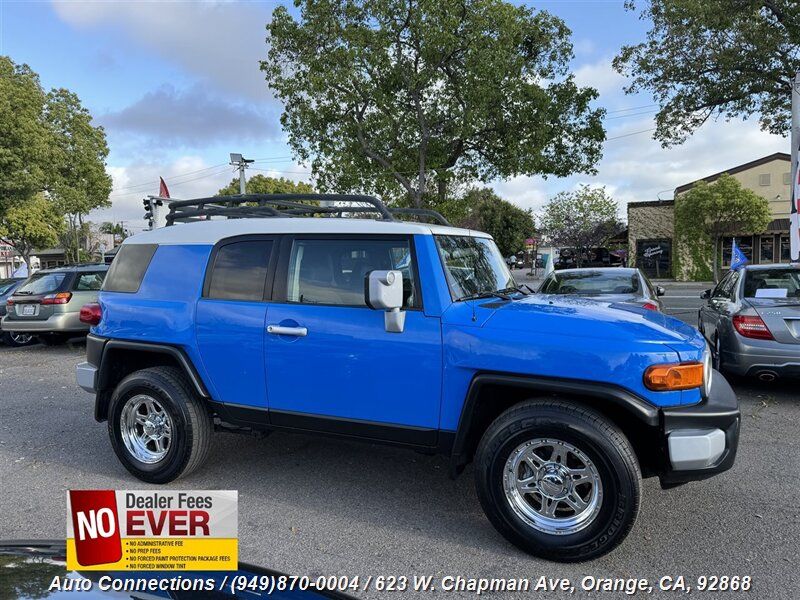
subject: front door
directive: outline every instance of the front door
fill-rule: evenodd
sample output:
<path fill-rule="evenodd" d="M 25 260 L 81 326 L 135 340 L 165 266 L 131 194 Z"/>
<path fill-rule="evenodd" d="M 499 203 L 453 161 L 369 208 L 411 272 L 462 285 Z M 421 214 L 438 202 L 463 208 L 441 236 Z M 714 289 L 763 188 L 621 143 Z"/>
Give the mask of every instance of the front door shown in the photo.
<path fill-rule="evenodd" d="M 353 237 L 332 236 L 324 237 L 299 236 L 285 241 L 276 281 L 275 296 L 267 317 L 266 354 L 270 419 L 273 424 L 391 440 L 420 445 L 434 445 L 439 421 L 442 368 L 441 328 L 439 318 L 426 316 L 422 310 L 422 299 L 411 239 L 407 236 Z M 369 309 L 365 302 L 365 277 L 371 270 L 397 269 L 402 271 L 404 287 L 405 330 L 401 333 L 385 332 L 383 311 Z"/>

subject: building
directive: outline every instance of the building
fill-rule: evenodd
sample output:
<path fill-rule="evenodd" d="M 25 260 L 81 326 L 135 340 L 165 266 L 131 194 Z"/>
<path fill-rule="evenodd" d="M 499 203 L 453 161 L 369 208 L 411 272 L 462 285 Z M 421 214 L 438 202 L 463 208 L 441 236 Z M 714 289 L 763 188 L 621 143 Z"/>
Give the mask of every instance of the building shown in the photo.
<path fill-rule="evenodd" d="M 0 279 L 11 277 L 14 272 L 23 264 L 23 260 L 12 246 L 6 244 L 0 243 Z"/>
<path fill-rule="evenodd" d="M 765 231 L 753 236 L 737 236 L 737 244 L 751 262 L 756 263 L 789 262 L 789 213 L 791 192 L 790 155 L 785 153 L 775 153 L 692 182 L 680 185 L 675 190 L 675 197 L 679 197 L 687 192 L 700 181 L 713 182 L 723 174 L 730 174 L 744 186 L 768 200 L 773 219 Z M 635 265 L 654 278 L 675 278 L 681 280 L 687 279 L 691 260 L 685 251 L 680 254 L 681 272 L 674 272 L 675 253 L 680 251 L 674 240 L 674 200 L 657 200 L 628 204 L 628 247 L 631 266 Z M 730 264 L 731 238 L 723 239 L 723 266 Z"/>

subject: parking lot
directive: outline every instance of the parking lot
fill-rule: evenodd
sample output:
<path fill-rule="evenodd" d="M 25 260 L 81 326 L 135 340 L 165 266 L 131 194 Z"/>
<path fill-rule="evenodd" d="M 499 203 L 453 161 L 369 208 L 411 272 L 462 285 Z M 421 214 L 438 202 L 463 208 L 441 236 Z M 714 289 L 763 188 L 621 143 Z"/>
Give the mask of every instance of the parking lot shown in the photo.
<path fill-rule="evenodd" d="M 210 459 L 201 470 L 169 486 L 176 489 L 239 489 L 240 559 L 294 574 L 321 575 L 417 575 L 481 577 L 568 577 L 577 584 L 586 574 L 601 577 L 648 577 L 654 584 L 661 576 L 752 575 L 754 582 L 750 598 L 790 598 L 800 579 L 796 561 L 800 551 L 800 508 L 798 504 L 800 399 L 797 382 L 767 385 L 752 381 L 735 381 L 743 415 L 739 457 L 732 471 L 706 481 L 662 492 L 656 480 L 646 480 L 639 520 L 628 538 L 615 552 L 591 563 L 571 565 L 549 563 L 526 556 L 508 544 L 485 519 L 475 495 L 471 468 L 454 482 L 447 477 L 447 460 L 388 447 L 278 433 L 264 439 L 218 433 Z M 0 497 L 0 538 L 63 538 L 65 527 L 65 491 L 71 488 L 140 489 L 151 487 L 129 476 L 112 453 L 105 426 L 93 420 L 93 398 L 76 387 L 73 366 L 83 358 L 84 346 L 79 342 L 57 347 L 0 348 L 0 478 L 5 491 Z M 694 324 L 701 286 L 671 284 L 665 299 L 667 311 Z M 381 596 L 373 591 L 360 597 Z M 620 593 L 600 596 L 625 597 Z"/>

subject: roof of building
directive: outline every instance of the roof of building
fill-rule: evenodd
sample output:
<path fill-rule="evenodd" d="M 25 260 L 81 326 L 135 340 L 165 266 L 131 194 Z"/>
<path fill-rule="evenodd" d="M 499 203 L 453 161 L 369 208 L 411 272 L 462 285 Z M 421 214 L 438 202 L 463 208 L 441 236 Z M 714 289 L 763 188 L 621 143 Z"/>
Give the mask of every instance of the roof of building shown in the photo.
<path fill-rule="evenodd" d="M 778 218 L 770 222 L 767 228 L 766 232 L 780 232 L 789 231 L 790 227 L 790 218 Z"/>
<path fill-rule="evenodd" d="M 790 162 L 791 158 L 788 153 L 778 152 L 743 164 L 714 174 L 680 186 L 675 189 L 675 195 L 688 190 L 701 181 L 712 182 L 718 179 L 721 175 L 726 174 L 732 175 L 741 172 L 778 160 Z"/>
<path fill-rule="evenodd" d="M 652 201 L 644 201 L 634 202 L 628 203 L 627 207 L 630 208 L 649 207 L 674 206 L 674 200 L 654 200 Z"/>
<path fill-rule="evenodd" d="M 180 224 L 140 233 L 126 239 L 123 244 L 161 244 L 165 245 L 200 244 L 214 244 L 224 238 L 240 235 L 257 234 L 404 234 L 434 235 L 443 234 L 491 238 L 489 234 L 477 231 L 431 224 L 396 221 L 386 221 L 358 218 L 326 217 L 322 218 L 282 217 L 214 220 Z"/>

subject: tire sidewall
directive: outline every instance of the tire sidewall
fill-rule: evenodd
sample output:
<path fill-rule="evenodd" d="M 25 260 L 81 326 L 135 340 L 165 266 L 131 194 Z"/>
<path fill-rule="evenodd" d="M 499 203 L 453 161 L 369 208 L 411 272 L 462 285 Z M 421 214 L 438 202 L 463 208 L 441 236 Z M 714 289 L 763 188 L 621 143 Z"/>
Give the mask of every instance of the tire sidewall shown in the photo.
<path fill-rule="evenodd" d="M 498 431 L 490 448 L 491 455 L 481 477 L 487 498 L 494 508 L 490 519 L 510 541 L 524 550 L 543 557 L 564 561 L 584 560 L 606 553 L 624 539 L 638 511 L 639 496 L 637 472 L 632 478 L 630 467 L 614 442 L 577 418 L 566 424 L 562 418 L 542 417 L 525 419 L 521 427 L 514 422 Z M 518 446 L 535 438 L 547 438 L 560 440 L 571 444 L 586 454 L 595 465 L 601 478 L 603 497 L 599 512 L 588 526 L 573 534 L 554 535 L 536 530 L 521 518 L 511 507 L 504 491 L 504 471 L 507 459 Z"/>
<path fill-rule="evenodd" d="M 165 483 L 173 480 L 181 474 L 189 461 L 191 453 L 191 421 L 185 404 L 182 400 L 183 391 L 167 382 L 155 377 L 139 377 L 133 374 L 121 382 L 115 390 L 110 402 L 108 416 L 109 434 L 114 451 L 126 469 L 138 478 L 151 483 Z M 120 418 L 125 405 L 134 397 L 140 394 L 144 394 L 154 397 L 168 414 L 172 422 L 172 439 L 166 456 L 156 463 L 150 464 L 144 463 L 135 458 L 127 449 L 122 438 Z"/>

